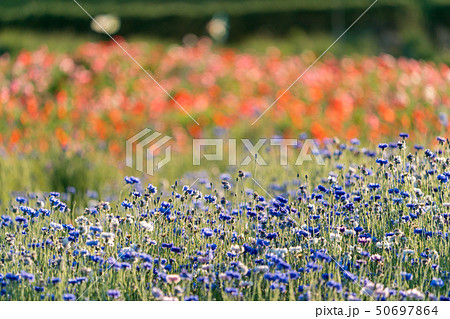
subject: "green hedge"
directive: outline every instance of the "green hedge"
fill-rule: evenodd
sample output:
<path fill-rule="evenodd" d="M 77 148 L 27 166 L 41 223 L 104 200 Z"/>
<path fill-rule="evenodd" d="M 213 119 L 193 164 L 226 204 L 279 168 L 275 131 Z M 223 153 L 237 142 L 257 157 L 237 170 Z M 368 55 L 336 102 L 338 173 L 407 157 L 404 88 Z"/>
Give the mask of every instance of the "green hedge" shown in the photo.
<path fill-rule="evenodd" d="M 304 29 L 306 32 L 315 31 L 327 33 L 341 30 L 355 20 L 374 0 L 192 0 L 188 1 L 168 0 L 76 0 L 92 15 L 107 13 L 117 14 L 121 18 L 122 24 L 120 35 L 141 34 L 179 39 L 183 35 L 190 32 L 200 35 L 205 34 L 205 25 L 212 15 L 219 12 L 228 12 L 231 26 L 229 40 L 233 42 L 262 31 L 272 35 L 286 35 L 294 28 Z M 379 0 L 365 17 L 358 22 L 358 28 L 353 29 L 351 36 L 375 35 L 382 39 L 384 30 L 395 31 L 399 34 L 416 28 L 428 42 L 433 43 L 437 27 L 450 27 L 450 0 Z M 80 33 L 90 33 L 90 20 L 73 0 L 0 0 L 0 27 L 9 27 L 44 31 L 65 30 Z"/>
<path fill-rule="evenodd" d="M 93 15 L 101 13 L 114 13 L 123 18 L 131 17 L 144 18 L 160 18 L 172 16 L 200 17 L 209 16 L 219 11 L 224 11 L 234 16 L 263 13 L 278 12 L 289 12 L 302 10 L 311 11 L 327 11 L 341 8 L 346 9 L 363 9 L 369 6 L 374 0 L 244 0 L 191 0 L 187 1 L 171 0 L 77 0 L 85 9 Z M 73 0 L 1 0 L 0 5 L 0 21 L 4 22 L 28 19 L 34 17 L 43 17 L 47 16 L 64 17 L 71 19 L 76 18 L 85 18 L 85 13 L 77 6 Z M 429 8 L 450 7 L 450 1 L 446 0 L 379 0 L 374 7 L 383 8 L 419 8 L 424 5 Z"/>

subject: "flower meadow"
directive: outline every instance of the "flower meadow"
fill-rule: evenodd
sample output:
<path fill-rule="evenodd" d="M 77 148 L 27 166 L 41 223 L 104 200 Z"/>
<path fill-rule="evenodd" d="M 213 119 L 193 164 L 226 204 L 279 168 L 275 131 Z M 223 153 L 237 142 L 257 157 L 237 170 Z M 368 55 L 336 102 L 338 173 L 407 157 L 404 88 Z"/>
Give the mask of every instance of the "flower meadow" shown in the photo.
<path fill-rule="evenodd" d="M 71 194 L 62 192 L 15 194 L 2 212 L 0 232 L 0 300 L 242 300 L 450 300 L 449 232 L 450 208 L 449 188 L 450 142 L 440 136 L 432 147 L 414 144 L 408 134 L 401 133 L 396 143 L 382 143 L 372 148 L 365 148 L 356 138 L 348 141 L 328 140 L 319 149 L 326 165 L 291 166 L 255 167 L 251 171 L 231 170 L 216 174 L 212 172 L 191 172 L 169 185 L 152 185 L 132 176 L 125 177 L 121 191 L 108 202 L 101 198 L 91 200 L 89 207 L 79 207 L 70 202 Z"/>
<path fill-rule="evenodd" d="M 23 51 L 16 57 L 0 56 L 0 150 L 7 153 L 44 154 L 57 146 L 71 150 L 89 152 L 103 150 L 120 159 L 124 152 L 124 141 L 146 126 L 175 138 L 178 150 L 184 150 L 187 139 L 211 136 L 218 131 L 227 131 L 242 136 L 256 136 L 276 134 L 293 137 L 299 132 L 307 132 L 317 139 L 336 136 L 343 139 L 358 138 L 362 141 L 374 143 L 395 136 L 400 128 L 426 144 L 425 136 L 445 135 L 449 130 L 448 118 L 450 81 L 450 69 L 448 65 L 382 55 L 378 57 L 348 57 L 340 59 L 328 54 L 310 69 L 255 125 L 251 125 L 277 97 L 281 95 L 316 58 L 312 52 L 290 57 L 274 47 L 269 47 L 265 54 L 242 52 L 229 48 L 217 48 L 208 38 L 202 38 L 192 46 L 150 46 L 143 43 L 129 43 L 117 38 L 123 47 L 189 112 L 199 125 L 190 118 L 113 42 L 86 43 L 70 54 L 50 52 L 44 48 L 34 51 Z"/>

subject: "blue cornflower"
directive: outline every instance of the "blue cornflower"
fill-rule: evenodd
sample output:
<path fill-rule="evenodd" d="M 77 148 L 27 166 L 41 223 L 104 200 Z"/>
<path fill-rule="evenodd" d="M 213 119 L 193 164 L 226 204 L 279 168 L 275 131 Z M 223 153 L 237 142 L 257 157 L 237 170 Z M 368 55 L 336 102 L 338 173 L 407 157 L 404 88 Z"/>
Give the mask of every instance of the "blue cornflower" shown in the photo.
<path fill-rule="evenodd" d="M 208 228 L 203 228 L 201 231 L 202 234 L 206 237 L 211 237 L 213 234 L 213 230 L 212 230 Z"/>
<path fill-rule="evenodd" d="M 441 278 L 437 278 L 435 277 L 431 280 L 430 285 L 430 286 L 435 287 L 442 287 L 444 286 L 444 282 Z"/>
<path fill-rule="evenodd" d="M 156 187 L 151 184 L 149 184 L 147 188 L 148 189 L 150 194 L 155 194 L 157 191 L 157 187 Z"/>
<path fill-rule="evenodd" d="M 18 274 L 7 273 L 5 276 L 6 279 L 12 281 L 18 281 L 20 277 Z"/>
<path fill-rule="evenodd" d="M 35 286 L 34 289 L 36 292 L 44 292 L 45 288 L 46 287 L 39 286 Z"/>
<path fill-rule="evenodd" d="M 425 152 L 425 156 L 428 157 L 432 158 L 436 155 L 430 150 L 428 148 Z"/>
<path fill-rule="evenodd" d="M 28 224 L 28 219 L 24 217 L 20 216 L 17 216 L 15 219 L 15 221 L 19 223 Z"/>
<path fill-rule="evenodd" d="M 323 252 L 318 251 L 318 252 L 315 253 L 315 257 L 319 259 L 320 260 L 322 260 L 329 263 L 330 261 L 331 263 L 332 259 L 330 256 Z"/>
<path fill-rule="evenodd" d="M 270 240 L 274 239 L 278 237 L 278 235 L 275 231 L 274 233 L 271 233 L 267 234 L 266 238 L 269 240 Z"/>
<path fill-rule="evenodd" d="M 25 204 L 27 202 L 26 198 L 20 197 L 16 197 L 15 201 L 16 200 L 19 204 Z"/>
<path fill-rule="evenodd" d="M 402 279 L 407 280 L 405 281 L 409 281 L 413 279 L 413 275 L 410 273 L 404 272 L 399 273 L 401 274 Z"/>
<path fill-rule="evenodd" d="M 350 272 L 346 270 L 345 269 L 343 276 L 344 274 L 344 277 L 354 282 L 357 281 L 358 277 L 357 275 L 353 274 Z"/>
<path fill-rule="evenodd" d="M 409 134 L 407 133 L 400 133 L 399 136 L 404 139 L 409 138 Z"/>
<path fill-rule="evenodd" d="M 388 144 L 384 143 L 382 143 L 378 145 L 378 149 L 379 148 L 382 150 L 386 149 L 388 146 Z"/>
<path fill-rule="evenodd" d="M 447 176 L 443 174 L 439 174 L 437 177 L 438 180 L 442 183 L 446 183 L 448 182 L 448 178 Z"/>
<path fill-rule="evenodd" d="M 175 253 L 180 253 L 182 252 L 182 248 L 178 247 L 172 247 L 170 250 Z"/>
<path fill-rule="evenodd" d="M 91 247 L 98 246 L 99 242 L 98 240 L 88 240 L 86 243 L 86 245 Z"/>
<path fill-rule="evenodd" d="M 225 293 L 235 296 L 239 295 L 238 294 L 238 289 L 236 288 L 231 287 L 227 287 L 224 289 Z"/>
<path fill-rule="evenodd" d="M 389 163 L 388 160 L 380 158 L 378 158 L 377 160 L 376 158 L 376 163 L 382 165 L 387 165 Z"/>
<path fill-rule="evenodd" d="M 435 139 L 441 144 L 445 143 L 446 139 L 443 137 L 439 136 Z"/>
<path fill-rule="evenodd" d="M 20 276 L 24 279 L 30 282 L 33 282 L 35 280 L 35 276 L 32 274 L 25 271 L 21 271 Z"/>
<path fill-rule="evenodd" d="M 366 186 L 370 189 L 373 190 L 380 188 L 380 184 L 376 183 L 370 183 Z"/>
<path fill-rule="evenodd" d="M 96 232 L 102 232 L 103 230 L 104 229 L 100 226 L 90 226 L 90 231 L 95 233 Z"/>
<path fill-rule="evenodd" d="M 363 227 L 359 226 L 355 227 L 354 230 L 358 233 L 363 231 L 365 229 Z"/>
<path fill-rule="evenodd" d="M 191 295 L 193 296 L 188 296 L 184 297 L 184 301 L 199 301 L 199 297 L 195 295 Z"/>
<path fill-rule="evenodd" d="M 136 184 L 140 183 L 140 182 L 139 178 L 132 176 L 126 176 L 124 179 L 127 184 Z"/>
<path fill-rule="evenodd" d="M 127 200 L 124 200 L 121 204 L 121 206 L 127 209 L 129 209 L 133 208 L 133 204 Z"/>
<path fill-rule="evenodd" d="M 75 301 L 76 299 L 75 295 L 73 294 L 67 293 L 63 295 L 63 300 L 68 301 Z"/>
<path fill-rule="evenodd" d="M 107 291 L 107 295 L 112 298 L 116 299 L 120 297 L 121 294 L 119 290 L 115 289 L 111 289 Z"/>
<path fill-rule="evenodd" d="M 342 284 L 334 280 L 329 280 L 326 285 L 330 288 L 335 289 L 338 293 L 342 291 L 343 287 Z"/>

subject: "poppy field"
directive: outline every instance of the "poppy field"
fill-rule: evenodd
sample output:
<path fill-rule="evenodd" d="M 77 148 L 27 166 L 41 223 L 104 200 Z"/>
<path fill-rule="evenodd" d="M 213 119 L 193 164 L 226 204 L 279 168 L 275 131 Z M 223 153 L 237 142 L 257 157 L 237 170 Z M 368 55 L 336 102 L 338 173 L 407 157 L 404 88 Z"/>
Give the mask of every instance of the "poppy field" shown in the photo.
<path fill-rule="evenodd" d="M 174 99 L 182 109 L 113 42 L 87 43 L 70 55 L 49 52 L 44 48 L 33 52 L 23 51 L 14 59 L 5 55 L 0 58 L 0 145 L 6 152 L 45 153 L 57 145 L 65 149 L 78 150 L 104 150 L 113 156 L 123 156 L 123 142 L 137 131 L 147 126 L 174 137 L 178 143 L 177 148 L 182 149 L 186 139 L 210 136 L 220 129 L 243 136 L 269 136 L 273 134 L 294 137 L 303 132 L 309 132 L 312 138 L 320 139 L 337 137 L 345 139 L 358 138 L 362 141 L 376 144 L 383 139 L 396 137 L 400 128 L 424 143 L 448 132 L 449 85 L 450 69 L 448 65 L 389 56 L 344 58 L 338 59 L 328 54 L 312 68 L 287 92 L 273 106 L 268 114 L 254 123 L 275 99 L 282 94 L 317 57 L 311 53 L 295 56 L 285 56 L 276 47 L 268 47 L 266 54 L 253 54 L 227 49 L 216 49 L 210 39 L 200 39 L 195 46 L 149 46 L 143 43 L 131 43 L 119 42 L 161 85 Z"/>
<path fill-rule="evenodd" d="M 450 66 L 388 56 L 371 57 L 359 56 L 339 58 L 327 54 L 287 92 L 283 93 L 317 57 L 311 53 L 288 57 L 272 46 L 264 55 L 216 47 L 206 38 L 193 45 L 165 47 L 119 41 L 174 99 L 169 96 L 113 43 L 86 43 L 70 54 L 50 52 L 44 48 L 32 52 L 23 51 L 16 57 L 0 55 L 0 300 L 112 300 L 223 301 L 394 300 L 450 300 L 449 222 L 450 218 L 450 170 L 449 114 Z M 300 166 L 271 163 L 263 168 L 253 161 L 250 165 L 189 167 L 192 138 L 231 137 L 245 138 L 275 137 L 298 137 L 299 147 L 309 138 L 315 139 L 323 165 L 311 160 Z M 125 166 L 125 141 L 147 126 L 174 138 L 175 160 L 151 177 Z M 278 159 L 280 153 L 271 145 L 260 152 L 267 158 Z M 282 97 L 264 115 L 265 111 L 281 93 Z"/>

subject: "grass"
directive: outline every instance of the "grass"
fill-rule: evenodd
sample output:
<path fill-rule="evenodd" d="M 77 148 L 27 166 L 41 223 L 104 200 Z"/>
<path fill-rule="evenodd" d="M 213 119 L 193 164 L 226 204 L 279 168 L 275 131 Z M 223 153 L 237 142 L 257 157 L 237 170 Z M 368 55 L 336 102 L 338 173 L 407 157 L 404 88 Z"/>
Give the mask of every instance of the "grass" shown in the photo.
<path fill-rule="evenodd" d="M 449 249 L 447 215 L 449 198 L 447 182 L 439 181 L 437 176 L 444 173 L 445 167 L 436 155 L 448 157 L 448 144 L 437 148 L 433 154 L 415 150 L 407 143 L 408 149 L 378 150 L 375 158 L 361 153 L 363 147 L 330 145 L 330 151 L 343 150 L 341 155 L 326 157 L 324 167 L 308 161 L 302 168 L 291 165 L 283 167 L 276 164 L 277 153 L 272 150 L 264 156 L 273 160 L 268 167 L 246 166 L 247 173 L 242 178 L 235 169 L 230 169 L 231 175 L 218 177 L 220 169 L 205 169 L 201 179 L 189 187 L 199 173 L 182 177 L 175 183 L 159 183 L 157 192 L 143 184 L 122 184 L 109 205 L 101 202 L 105 197 L 92 200 L 90 204 L 96 211 L 73 205 L 64 209 L 59 203 L 69 201 L 72 194 L 38 194 L 23 197 L 28 201 L 22 204 L 11 198 L 10 205 L 5 206 L 0 230 L 2 249 L 1 300 L 54 300 L 71 299 L 108 300 L 118 289 L 122 300 L 152 300 L 196 298 L 203 300 L 317 300 L 380 299 L 384 300 L 448 298 Z M 390 164 L 380 165 L 375 163 L 376 158 L 386 158 Z M 222 179 L 232 184 L 230 189 L 222 188 Z M 52 283 L 52 278 L 59 278 L 60 283 Z M 338 163 L 345 166 L 342 170 L 336 167 Z M 27 222 L 20 219 L 18 215 L 27 217 Z M 432 174 L 428 173 L 430 168 L 437 170 Z M 123 202 L 132 204 L 126 209 Z M 30 217 L 40 209 L 38 216 Z"/>

